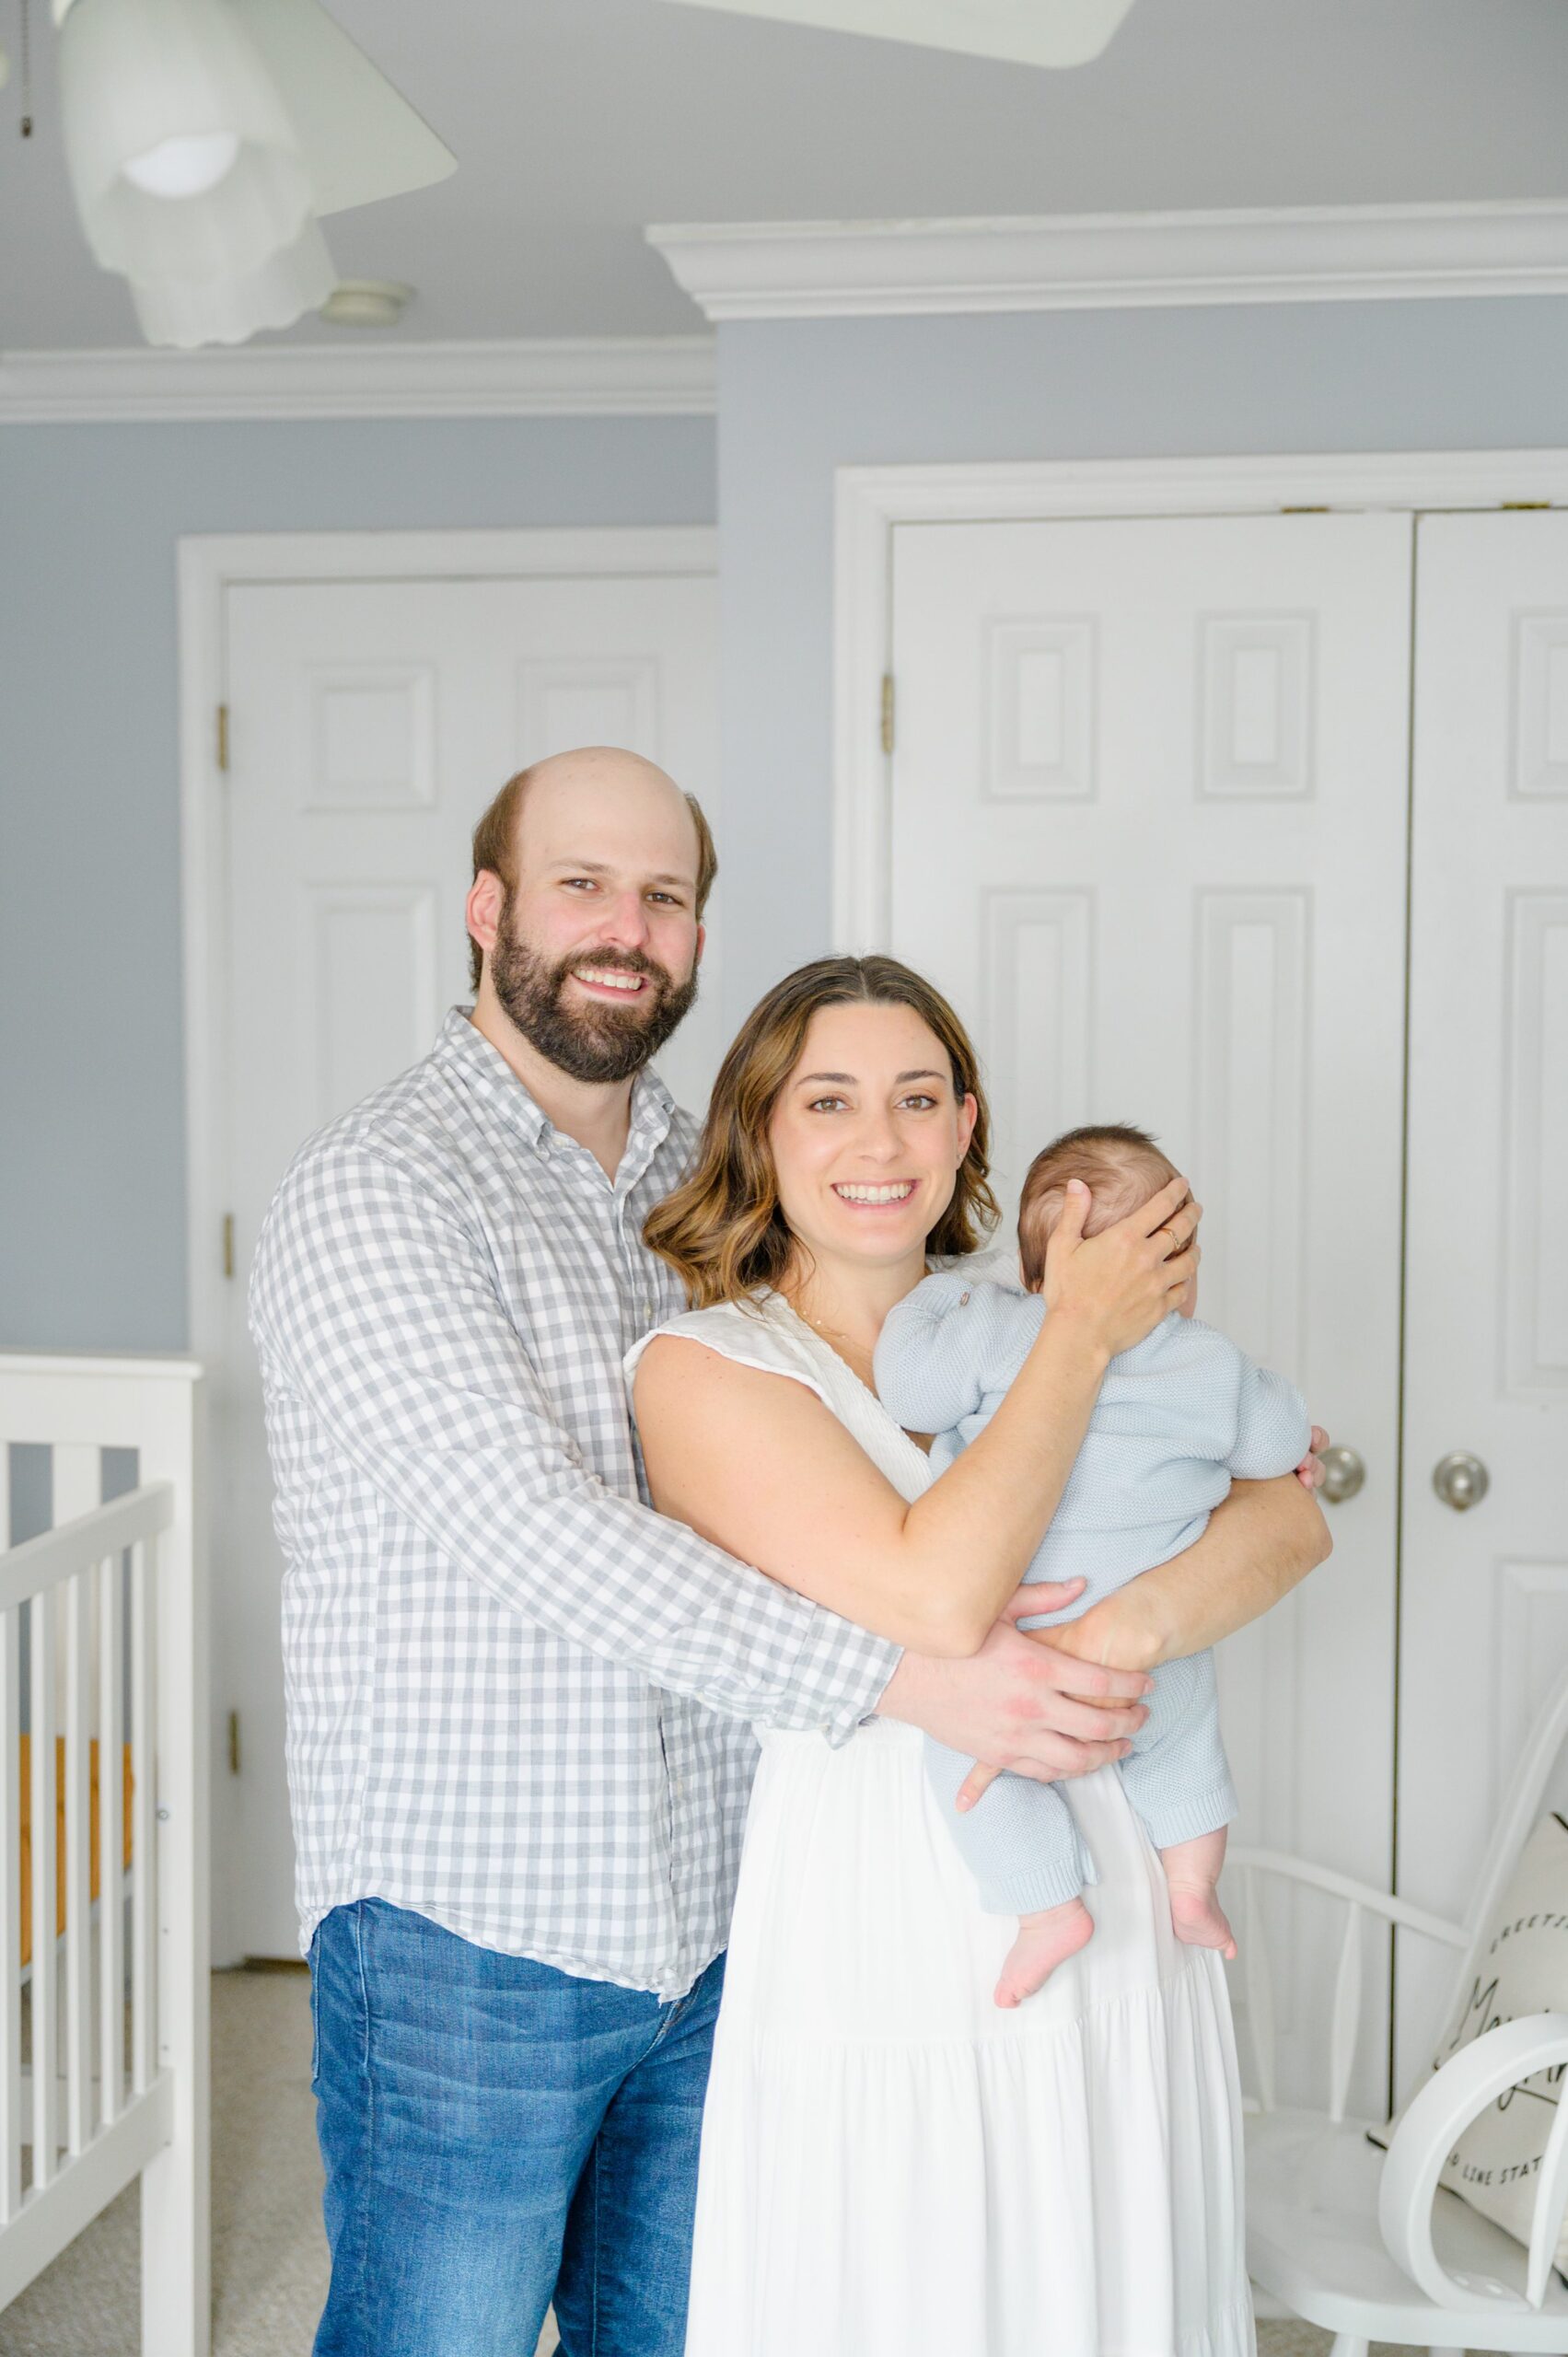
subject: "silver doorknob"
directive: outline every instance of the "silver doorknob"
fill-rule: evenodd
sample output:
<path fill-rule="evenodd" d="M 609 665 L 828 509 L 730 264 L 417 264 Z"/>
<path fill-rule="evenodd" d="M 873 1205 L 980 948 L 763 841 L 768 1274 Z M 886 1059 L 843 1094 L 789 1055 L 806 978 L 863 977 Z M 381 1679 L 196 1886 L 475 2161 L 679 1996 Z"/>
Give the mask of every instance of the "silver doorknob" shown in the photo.
<path fill-rule="evenodd" d="M 1327 1503 L 1337 1504 L 1352 1498 L 1363 1488 L 1365 1478 L 1365 1463 L 1353 1449 L 1343 1446 L 1333 1446 L 1323 1450 L 1321 1459 L 1325 1475 L 1320 1492 Z"/>
<path fill-rule="evenodd" d="M 1473 1456 L 1464 1452 L 1452 1452 L 1440 1460 L 1434 1469 L 1432 1485 L 1439 1498 L 1457 1512 L 1463 1512 L 1481 1502 L 1489 1489 L 1489 1474 L 1483 1463 Z"/>

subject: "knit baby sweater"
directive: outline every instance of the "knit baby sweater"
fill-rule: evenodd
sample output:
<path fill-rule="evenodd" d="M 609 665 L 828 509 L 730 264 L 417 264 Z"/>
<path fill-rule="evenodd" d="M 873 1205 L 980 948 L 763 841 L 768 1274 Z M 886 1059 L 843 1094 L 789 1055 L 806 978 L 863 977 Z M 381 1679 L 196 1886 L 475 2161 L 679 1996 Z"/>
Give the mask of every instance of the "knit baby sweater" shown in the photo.
<path fill-rule="evenodd" d="M 1255 1364 L 1217 1330 L 1173 1311 L 1143 1341 L 1110 1360 L 1085 1438 L 1047 1533 L 1024 1576 L 1028 1583 L 1084 1576 L 1086 1591 L 1071 1606 L 1021 1623 L 1026 1628 L 1076 1616 L 1132 1578 L 1192 1545 L 1235 1478 L 1262 1480 L 1290 1471 L 1307 1453 L 1311 1429 L 1302 1399 L 1282 1377 Z M 970 1276 L 958 1267 L 929 1277 L 888 1316 L 875 1355 L 876 1387 L 884 1405 L 906 1430 L 935 1434 L 931 1462 L 940 1471 L 984 1429 L 1024 1363 L 1048 1312 L 1040 1296 Z M 1058 1903 L 1095 1877 L 1058 1789 L 1004 1775 L 968 1816 L 953 1815 L 950 1804 L 969 1763 L 930 1743 L 927 1757 L 958 1843 L 980 1880 L 983 1904 L 1021 1912 Z M 1207 1653 L 1157 1670 L 1148 1720 L 1122 1770 L 1123 1781 L 1157 1848 L 1227 1822 L 1236 1804 L 1219 1737 L 1212 1658 Z"/>

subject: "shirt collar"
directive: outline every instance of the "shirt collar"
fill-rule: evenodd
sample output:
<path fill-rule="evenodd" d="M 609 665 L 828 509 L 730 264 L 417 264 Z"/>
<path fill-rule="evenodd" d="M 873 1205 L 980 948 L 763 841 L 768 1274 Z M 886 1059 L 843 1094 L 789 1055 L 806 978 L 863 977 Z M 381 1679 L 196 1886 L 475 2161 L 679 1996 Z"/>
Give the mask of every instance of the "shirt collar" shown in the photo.
<path fill-rule="evenodd" d="M 458 1004 L 447 1012 L 436 1043 L 433 1059 L 452 1074 L 475 1103 L 496 1115 L 533 1150 L 547 1153 L 563 1137 L 499 1051 L 470 1021 L 471 1006 Z M 645 1067 L 633 1081 L 627 1144 L 616 1178 L 617 1191 L 635 1183 L 668 1133 L 675 1107 L 669 1091 L 652 1067 Z"/>

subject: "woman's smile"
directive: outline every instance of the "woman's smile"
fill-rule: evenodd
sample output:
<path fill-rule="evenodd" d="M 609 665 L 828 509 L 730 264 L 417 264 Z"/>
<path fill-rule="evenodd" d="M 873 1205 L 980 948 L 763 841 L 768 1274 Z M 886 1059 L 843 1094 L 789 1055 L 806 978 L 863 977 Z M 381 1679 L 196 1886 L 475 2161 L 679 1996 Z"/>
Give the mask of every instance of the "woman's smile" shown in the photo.
<path fill-rule="evenodd" d="M 876 1182 L 834 1182 L 830 1190 L 840 1201 L 856 1211 L 898 1208 L 907 1203 L 916 1191 L 918 1181 L 905 1178 L 894 1181 Z"/>

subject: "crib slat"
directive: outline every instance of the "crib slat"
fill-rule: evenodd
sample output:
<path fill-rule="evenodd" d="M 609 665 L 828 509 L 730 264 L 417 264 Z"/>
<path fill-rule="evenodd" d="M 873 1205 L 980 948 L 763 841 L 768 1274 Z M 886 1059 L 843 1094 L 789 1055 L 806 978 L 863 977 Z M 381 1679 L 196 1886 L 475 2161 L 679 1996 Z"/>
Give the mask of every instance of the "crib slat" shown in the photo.
<path fill-rule="evenodd" d="M 57 1529 L 101 1504 L 101 1452 L 97 1446 L 73 1443 L 57 1443 L 52 1452 L 52 1527 Z"/>
<path fill-rule="evenodd" d="M 96 1445 L 56 1442 L 52 1451 L 52 1527 L 58 1530 L 102 1503 L 102 1452 Z M 56 1733 L 64 1727 L 69 1713 L 65 1682 L 67 1666 L 65 1647 L 62 1643 L 56 1654 Z"/>
<path fill-rule="evenodd" d="M 157 1908 L 155 1689 L 157 1540 L 149 1538 L 137 1547 L 133 1555 L 131 1650 L 132 1654 L 133 1834 L 132 1971 L 132 2084 L 138 2095 L 152 2084 L 158 2068 L 157 1999 Z"/>
<path fill-rule="evenodd" d="M 90 1745 L 92 1731 L 92 1605 L 98 1566 L 69 1578 L 64 1595 L 66 1712 L 65 1724 L 65 1981 L 66 2145 L 72 2156 L 84 2151 L 93 2133 L 92 2007 L 91 1960 Z"/>
<path fill-rule="evenodd" d="M 19 1611 L 14 1608 L 0 1611 L 0 2225 L 14 2218 L 20 2204 L 20 2154 L 22 2141 L 20 2036 L 20 1828 L 22 1799 L 20 1769 Z"/>
<path fill-rule="evenodd" d="M 122 1688 L 124 1627 L 122 1559 L 118 1552 L 100 1566 L 99 1733 L 99 2014 L 100 2122 L 107 2127 L 118 2119 L 123 2101 L 125 2041 L 123 1878 L 124 1875 L 123 1724 Z"/>
<path fill-rule="evenodd" d="M 53 2179 L 56 2160 L 55 2120 L 58 2052 L 56 1952 L 57 1882 L 55 1710 L 57 1665 L 54 1590 L 36 1597 L 29 1608 L 30 1691 L 30 1831 L 32 1860 L 30 2010 L 33 2107 L 32 2187 L 36 2191 Z"/>

